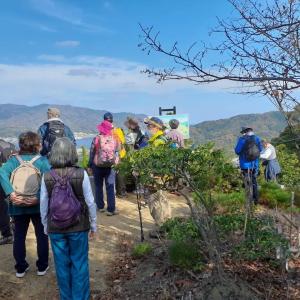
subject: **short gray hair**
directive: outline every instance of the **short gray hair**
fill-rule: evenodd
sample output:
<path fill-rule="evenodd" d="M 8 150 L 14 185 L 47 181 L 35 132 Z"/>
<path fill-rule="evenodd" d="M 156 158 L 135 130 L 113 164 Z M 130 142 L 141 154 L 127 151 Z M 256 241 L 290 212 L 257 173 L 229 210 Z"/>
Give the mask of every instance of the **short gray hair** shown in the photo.
<path fill-rule="evenodd" d="M 75 166 L 78 162 L 78 156 L 77 151 L 75 146 L 68 138 L 64 137 L 56 140 L 52 147 L 50 154 L 49 162 L 53 168 L 62 168 Z"/>

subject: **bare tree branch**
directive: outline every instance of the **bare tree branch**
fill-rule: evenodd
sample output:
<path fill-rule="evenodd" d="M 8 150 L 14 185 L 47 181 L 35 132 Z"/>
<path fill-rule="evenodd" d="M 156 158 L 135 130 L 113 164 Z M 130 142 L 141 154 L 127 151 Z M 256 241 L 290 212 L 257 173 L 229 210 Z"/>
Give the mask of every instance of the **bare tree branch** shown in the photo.
<path fill-rule="evenodd" d="M 217 28 L 212 30 L 212 34 L 223 34 L 223 41 L 219 44 L 209 47 L 204 44 L 197 51 L 195 42 L 185 51 L 180 50 L 177 42 L 169 49 L 159 41 L 159 33 L 153 33 L 153 27 L 148 28 L 140 25 L 143 41 L 139 46 L 149 54 L 153 51 L 157 53 L 162 54 L 171 59 L 172 67 L 160 69 L 144 69 L 145 74 L 156 77 L 159 83 L 169 80 L 186 80 L 198 84 L 204 84 L 225 81 L 240 83 L 240 93 L 251 94 L 260 94 L 266 96 L 285 116 L 289 125 L 292 129 L 292 122 L 290 122 L 290 111 L 300 104 L 294 94 L 300 87 L 300 0 L 274 0 L 270 1 L 248 0 L 226 0 L 232 5 L 235 14 L 233 18 L 227 21 L 219 19 Z M 211 63 L 209 59 L 214 58 L 215 62 Z"/>

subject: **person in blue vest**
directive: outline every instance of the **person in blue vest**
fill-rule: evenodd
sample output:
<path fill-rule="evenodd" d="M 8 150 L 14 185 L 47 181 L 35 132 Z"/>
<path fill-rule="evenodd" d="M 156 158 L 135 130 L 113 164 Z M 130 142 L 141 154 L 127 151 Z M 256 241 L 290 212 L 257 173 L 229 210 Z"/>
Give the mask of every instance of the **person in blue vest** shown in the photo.
<path fill-rule="evenodd" d="M 262 152 L 263 148 L 261 141 L 259 137 L 255 135 L 253 129 L 250 127 L 242 127 L 241 132 L 242 136 L 238 140 L 235 149 L 235 153 L 239 156 L 239 160 L 240 168 L 242 172 L 243 176 L 250 176 L 252 182 L 252 186 L 253 190 L 252 189 L 253 200 L 254 204 L 258 204 L 259 197 L 258 192 L 257 178 L 259 171 L 259 161 L 260 153 Z"/>

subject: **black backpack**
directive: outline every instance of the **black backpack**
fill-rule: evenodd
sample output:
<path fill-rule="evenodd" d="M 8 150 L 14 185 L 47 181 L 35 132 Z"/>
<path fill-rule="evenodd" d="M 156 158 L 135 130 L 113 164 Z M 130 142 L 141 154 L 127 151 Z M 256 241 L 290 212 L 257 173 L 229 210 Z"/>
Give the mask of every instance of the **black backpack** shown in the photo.
<path fill-rule="evenodd" d="M 246 161 L 250 162 L 254 161 L 260 157 L 260 151 L 258 146 L 256 142 L 255 136 L 252 136 L 247 138 L 244 146 L 242 151 Z"/>
<path fill-rule="evenodd" d="M 1 139 L 0 140 L 0 166 L 6 162 L 11 156 L 12 154 L 16 153 L 16 149 L 14 144 L 7 142 Z"/>
<path fill-rule="evenodd" d="M 51 150 L 53 145 L 57 138 L 60 138 L 65 137 L 65 126 L 62 122 L 57 120 L 58 121 L 51 121 L 47 123 L 47 129 L 45 137 L 43 144 L 43 154 L 48 154 Z"/>

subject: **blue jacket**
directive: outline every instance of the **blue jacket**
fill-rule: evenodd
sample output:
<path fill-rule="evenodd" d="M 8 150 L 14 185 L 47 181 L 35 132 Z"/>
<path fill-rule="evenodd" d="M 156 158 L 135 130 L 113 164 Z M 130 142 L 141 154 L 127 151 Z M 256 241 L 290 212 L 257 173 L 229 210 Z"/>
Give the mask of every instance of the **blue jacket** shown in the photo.
<path fill-rule="evenodd" d="M 259 168 L 259 159 L 250 162 L 246 160 L 245 155 L 243 152 L 243 149 L 247 139 L 249 138 L 253 138 L 253 136 L 243 136 L 239 138 L 237 144 L 235 148 L 235 152 L 239 157 L 240 168 L 243 169 L 254 169 L 258 170 Z M 263 149 L 260 138 L 258 136 L 254 136 L 256 144 L 257 144 L 260 151 L 264 150 Z"/>
<path fill-rule="evenodd" d="M 48 122 L 52 120 L 51 118 L 50 120 L 46 122 L 42 125 L 40 127 L 38 130 L 38 134 L 40 135 L 42 142 L 43 150 L 42 148 L 41 155 L 47 155 L 48 153 L 47 149 L 44 149 L 44 141 L 46 137 L 48 129 Z M 65 136 L 70 139 L 73 143 L 75 145 L 76 145 L 76 141 L 73 133 L 69 127 L 64 124 L 64 126 Z M 62 120 L 61 122 L 63 123 Z"/>

